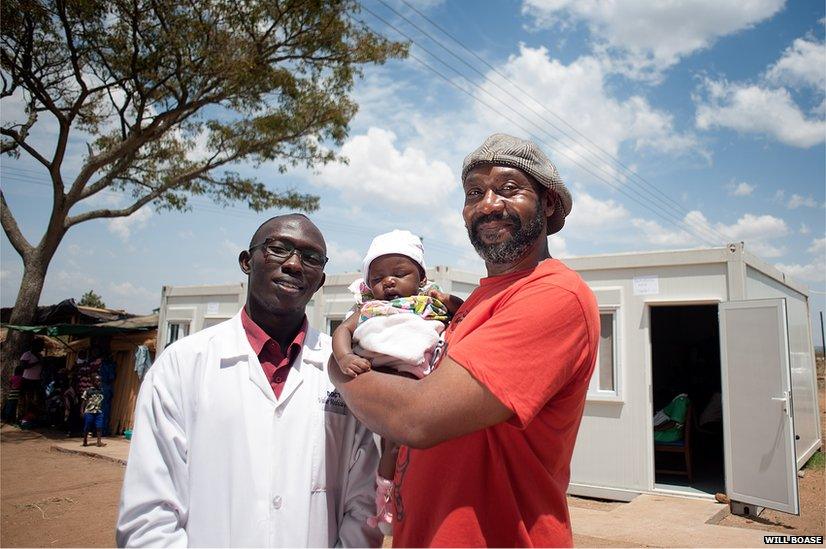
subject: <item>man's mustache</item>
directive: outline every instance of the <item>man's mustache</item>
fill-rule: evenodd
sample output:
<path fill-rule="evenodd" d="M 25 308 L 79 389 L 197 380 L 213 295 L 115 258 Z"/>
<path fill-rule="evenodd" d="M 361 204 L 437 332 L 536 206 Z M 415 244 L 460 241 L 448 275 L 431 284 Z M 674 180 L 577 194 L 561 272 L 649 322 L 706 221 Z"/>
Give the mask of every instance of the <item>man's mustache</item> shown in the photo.
<path fill-rule="evenodd" d="M 515 230 L 518 231 L 521 229 L 521 222 L 517 216 L 511 216 L 503 212 L 499 214 L 490 213 L 482 215 L 474 220 L 473 220 L 470 228 L 472 232 L 477 233 L 481 224 L 489 222 L 496 222 L 501 221 L 508 222 L 514 225 Z"/>

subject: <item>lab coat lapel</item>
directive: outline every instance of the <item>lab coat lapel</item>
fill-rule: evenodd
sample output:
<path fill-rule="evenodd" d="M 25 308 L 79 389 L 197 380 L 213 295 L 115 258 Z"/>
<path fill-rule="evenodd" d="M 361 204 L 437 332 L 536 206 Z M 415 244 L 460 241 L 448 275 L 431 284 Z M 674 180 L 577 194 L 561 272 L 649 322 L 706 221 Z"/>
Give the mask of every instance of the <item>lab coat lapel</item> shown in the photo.
<path fill-rule="evenodd" d="M 234 337 L 228 340 L 227 344 L 221 351 L 222 360 L 232 358 L 236 360 L 246 358 L 247 374 L 251 382 L 276 406 L 277 402 L 273 391 L 264 373 L 261 365 L 249 342 L 241 321 L 240 310 L 231 321 L 232 332 Z"/>
<path fill-rule="evenodd" d="M 279 404 L 272 388 L 264 373 L 263 369 L 258 358 L 250 348 L 248 359 L 249 378 L 252 383 L 257 386 L 274 405 Z"/>
<path fill-rule="evenodd" d="M 295 360 L 287 377 L 287 380 L 278 401 L 279 406 L 288 401 L 292 395 L 304 381 L 306 377 L 313 375 L 315 369 L 323 369 L 324 354 L 321 350 L 318 334 L 319 333 L 309 326 L 301 353 Z"/>

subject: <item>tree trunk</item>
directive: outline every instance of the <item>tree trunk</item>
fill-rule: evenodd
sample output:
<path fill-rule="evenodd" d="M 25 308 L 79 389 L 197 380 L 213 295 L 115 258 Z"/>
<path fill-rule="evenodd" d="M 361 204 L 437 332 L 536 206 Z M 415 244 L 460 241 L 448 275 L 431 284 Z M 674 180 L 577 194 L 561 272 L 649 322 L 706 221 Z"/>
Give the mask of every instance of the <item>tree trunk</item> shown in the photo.
<path fill-rule="evenodd" d="M 56 249 L 56 244 L 50 251 L 39 248 L 34 249 L 29 257 L 24 259 L 24 272 L 17 298 L 9 320 L 9 324 L 16 325 L 29 325 L 35 319 L 37 308 L 42 291 L 48 266 Z M 2 384 L 4 389 L 8 389 L 8 382 L 14 370 L 25 347 L 31 340 L 31 335 L 13 330 L 8 330 L 5 342 L 0 350 L 0 370 L 2 377 Z"/>

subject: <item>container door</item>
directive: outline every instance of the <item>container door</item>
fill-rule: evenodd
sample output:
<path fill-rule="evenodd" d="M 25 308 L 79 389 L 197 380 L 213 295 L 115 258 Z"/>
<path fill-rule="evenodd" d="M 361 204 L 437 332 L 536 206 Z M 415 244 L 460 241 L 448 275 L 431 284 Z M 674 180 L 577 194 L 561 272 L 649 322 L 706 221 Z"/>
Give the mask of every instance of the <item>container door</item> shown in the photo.
<path fill-rule="evenodd" d="M 723 399 L 726 489 L 731 500 L 774 509 L 799 515 L 799 508 L 787 322 L 785 299 L 768 299 L 721 303 L 720 308 L 720 337 Z"/>

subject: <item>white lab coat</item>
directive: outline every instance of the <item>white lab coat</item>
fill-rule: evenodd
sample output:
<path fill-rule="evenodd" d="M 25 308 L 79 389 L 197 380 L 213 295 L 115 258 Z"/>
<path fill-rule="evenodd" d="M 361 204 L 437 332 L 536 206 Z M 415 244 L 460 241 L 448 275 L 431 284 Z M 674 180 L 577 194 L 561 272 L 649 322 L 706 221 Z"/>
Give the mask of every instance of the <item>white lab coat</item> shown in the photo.
<path fill-rule="evenodd" d="M 121 498 L 116 534 L 118 546 L 250 546 L 265 547 L 380 546 L 382 533 L 366 525 L 365 518 L 375 513 L 374 502 L 378 452 L 371 433 L 351 414 L 329 380 L 326 369 L 331 349 L 331 338 L 309 327 L 301 354 L 295 360 L 280 398 L 276 398 L 245 333 L 239 316 L 174 343 L 161 354 L 144 379 L 137 402 L 134 429 Z"/>

